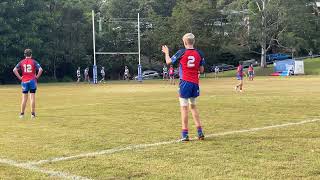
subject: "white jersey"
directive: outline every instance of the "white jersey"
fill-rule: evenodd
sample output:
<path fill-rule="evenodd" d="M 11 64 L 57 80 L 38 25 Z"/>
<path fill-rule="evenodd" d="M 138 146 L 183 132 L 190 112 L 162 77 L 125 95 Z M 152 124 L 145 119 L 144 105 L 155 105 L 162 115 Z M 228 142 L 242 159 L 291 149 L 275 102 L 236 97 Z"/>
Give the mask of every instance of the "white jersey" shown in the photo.
<path fill-rule="evenodd" d="M 167 74 L 168 71 L 167 67 L 164 67 L 163 69 L 163 73 Z"/>
<path fill-rule="evenodd" d="M 100 69 L 102 70 L 100 72 L 102 76 L 105 76 L 105 72 L 104 69 Z"/>
<path fill-rule="evenodd" d="M 129 74 L 129 69 L 125 69 L 125 70 L 124 74 L 127 75 Z"/>
<path fill-rule="evenodd" d="M 79 68 L 77 71 L 77 77 L 80 77 L 81 75 Z"/>
<path fill-rule="evenodd" d="M 89 69 L 87 67 L 84 72 L 84 75 L 87 76 L 89 72 Z"/>
<path fill-rule="evenodd" d="M 217 66 L 215 69 L 215 73 L 218 73 L 219 72 L 219 68 Z"/>

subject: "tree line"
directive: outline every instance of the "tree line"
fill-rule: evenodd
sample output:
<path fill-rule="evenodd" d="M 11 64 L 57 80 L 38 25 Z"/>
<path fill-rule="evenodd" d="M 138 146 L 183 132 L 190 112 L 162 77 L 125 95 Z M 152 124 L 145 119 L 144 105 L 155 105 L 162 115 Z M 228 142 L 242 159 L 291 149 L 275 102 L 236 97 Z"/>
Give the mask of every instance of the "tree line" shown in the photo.
<path fill-rule="evenodd" d="M 181 38 L 184 33 L 191 32 L 196 35 L 196 46 L 204 51 L 206 55 L 207 66 L 220 63 L 236 65 L 238 61 L 254 58 L 261 62 L 261 66 L 265 66 L 266 54 L 280 52 L 292 54 L 296 56 L 307 54 L 308 52 L 319 53 L 320 49 L 320 38 L 318 34 L 320 26 L 319 13 L 314 0 L 294 0 L 290 1 L 280 0 L 130 0 L 2 0 L 0 4 L 0 83 L 17 82 L 12 73 L 12 69 L 17 62 L 23 58 L 23 49 L 32 48 L 35 59 L 43 66 L 44 71 L 43 81 L 69 81 L 75 78 L 76 67 L 92 67 L 93 57 L 91 10 L 95 11 L 96 38 L 97 51 L 118 52 L 137 52 L 137 14 L 140 13 L 141 21 L 141 43 L 142 63 L 143 69 L 161 69 L 164 62 L 160 48 L 162 44 L 167 44 L 171 49 L 172 53 L 182 47 Z M 138 57 L 134 55 L 114 55 L 97 55 L 98 68 L 105 66 L 107 78 L 118 79 L 125 65 L 129 66 L 131 72 L 136 72 Z"/>

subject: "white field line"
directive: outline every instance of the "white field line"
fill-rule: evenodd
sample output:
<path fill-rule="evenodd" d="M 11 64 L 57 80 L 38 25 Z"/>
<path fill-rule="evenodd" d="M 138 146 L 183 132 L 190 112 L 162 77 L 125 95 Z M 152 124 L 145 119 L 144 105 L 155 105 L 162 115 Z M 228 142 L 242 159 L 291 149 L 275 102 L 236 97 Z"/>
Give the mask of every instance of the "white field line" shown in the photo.
<path fill-rule="evenodd" d="M 57 162 L 62 161 L 72 160 L 76 159 L 92 157 L 109 154 L 113 154 L 119 152 L 125 151 L 129 151 L 141 149 L 146 149 L 146 148 L 159 146 L 173 144 L 181 142 L 181 140 L 173 140 L 171 141 L 160 142 L 149 144 L 143 144 L 133 145 L 125 147 L 119 147 L 111 149 L 94 152 L 88 153 L 84 153 L 76 155 L 64 157 L 60 157 L 44 160 L 37 161 L 27 163 L 30 165 L 40 165 L 44 164 Z M 320 119 L 315 119 L 311 120 L 308 120 L 297 122 L 281 124 L 257 128 L 246 129 L 242 130 L 232 131 L 219 133 L 206 135 L 206 138 L 223 136 L 227 135 L 238 134 L 242 133 L 253 132 L 270 129 L 285 127 L 297 125 L 300 125 L 308 123 L 319 122 L 320 120 Z M 193 140 L 197 138 L 195 138 L 190 139 Z"/>
<path fill-rule="evenodd" d="M 19 163 L 13 160 L 4 159 L 0 159 L 0 164 L 4 164 L 6 165 L 15 167 L 23 169 L 30 170 L 34 172 L 36 172 L 46 174 L 52 177 L 60 178 L 64 179 L 77 180 L 90 180 L 90 179 L 86 177 L 78 176 L 62 172 L 57 171 L 53 171 L 40 168 L 36 166 L 26 163 Z"/>

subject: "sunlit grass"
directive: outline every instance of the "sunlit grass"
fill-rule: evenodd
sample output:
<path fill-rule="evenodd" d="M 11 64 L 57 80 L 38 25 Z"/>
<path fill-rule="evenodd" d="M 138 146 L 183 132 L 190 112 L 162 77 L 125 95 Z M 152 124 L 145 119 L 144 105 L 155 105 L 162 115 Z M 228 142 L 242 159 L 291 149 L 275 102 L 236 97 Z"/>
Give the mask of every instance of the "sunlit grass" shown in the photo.
<path fill-rule="evenodd" d="M 33 161 L 63 156 L 67 156 L 144 143 L 152 143 L 178 139 L 180 135 L 180 115 L 177 97 L 177 86 L 171 86 L 160 80 L 141 83 L 131 82 L 113 82 L 102 85 L 74 84 L 40 84 L 37 96 L 38 119 L 30 120 L 28 112 L 24 120 L 18 119 L 20 99 L 20 88 L 16 86 L 0 86 L 1 105 L 0 114 L 0 158 L 12 159 L 20 162 Z M 92 158 L 85 158 L 42 165 L 46 168 L 66 172 L 96 179 L 200 179 L 298 179 L 303 178 L 316 179 L 320 178 L 320 161 L 318 157 L 320 144 L 320 123 L 312 123 L 303 125 L 267 130 L 244 134 L 237 134 L 207 139 L 202 142 L 196 141 L 188 143 L 175 144 L 134 151 L 129 151 Z M 304 77 L 258 77 L 252 82 L 245 80 L 245 93 L 235 93 L 233 87 L 236 83 L 235 78 L 205 79 L 201 80 L 201 96 L 198 100 L 198 105 L 206 134 L 232 131 L 307 120 L 319 117 L 320 113 L 320 85 L 320 77 L 312 76 Z M 45 175 L 18 169 L 0 164 L 0 177 L 4 179 L 38 179 L 49 178 Z M 195 136 L 195 127 L 190 119 L 190 135 Z"/>

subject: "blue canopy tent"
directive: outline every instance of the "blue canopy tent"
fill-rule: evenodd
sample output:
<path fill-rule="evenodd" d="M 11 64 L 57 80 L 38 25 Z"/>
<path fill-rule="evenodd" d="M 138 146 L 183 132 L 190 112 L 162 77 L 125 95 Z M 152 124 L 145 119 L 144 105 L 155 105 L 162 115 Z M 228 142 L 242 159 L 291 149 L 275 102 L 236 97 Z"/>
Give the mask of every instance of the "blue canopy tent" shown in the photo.
<path fill-rule="evenodd" d="M 280 73 L 280 76 L 288 76 L 292 73 L 293 73 L 295 65 L 295 60 L 291 59 L 286 59 L 288 60 L 276 61 L 274 63 L 274 71 Z"/>

